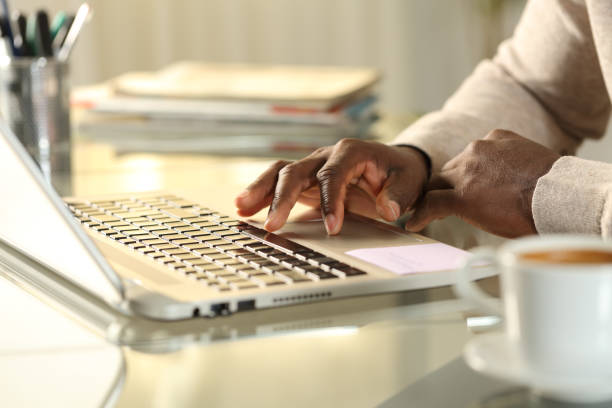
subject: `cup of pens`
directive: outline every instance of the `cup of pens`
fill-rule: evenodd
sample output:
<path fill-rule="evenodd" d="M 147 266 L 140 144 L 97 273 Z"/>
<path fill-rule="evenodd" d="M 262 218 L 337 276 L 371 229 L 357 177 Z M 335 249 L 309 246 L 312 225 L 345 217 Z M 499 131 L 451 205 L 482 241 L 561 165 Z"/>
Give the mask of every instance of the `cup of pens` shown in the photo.
<path fill-rule="evenodd" d="M 74 17 L 60 11 L 53 19 L 49 18 L 46 12 L 41 10 L 28 16 L 18 12 L 11 14 L 6 0 L 0 0 L 4 12 L 0 20 L 0 31 L 2 38 L 0 45 L 0 115 L 13 131 L 40 168 L 45 179 L 63 193 L 70 193 L 71 150 L 70 133 L 70 104 L 69 57 L 73 46 L 90 12 L 88 4 L 82 4 Z"/>

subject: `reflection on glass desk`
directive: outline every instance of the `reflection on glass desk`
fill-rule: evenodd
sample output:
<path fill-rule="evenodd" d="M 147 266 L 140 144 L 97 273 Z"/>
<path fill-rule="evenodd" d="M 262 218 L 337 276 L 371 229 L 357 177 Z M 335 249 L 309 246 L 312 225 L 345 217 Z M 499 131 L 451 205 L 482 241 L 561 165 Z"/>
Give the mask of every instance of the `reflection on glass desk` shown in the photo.
<path fill-rule="evenodd" d="M 91 398 L 81 404 L 70 404 L 60 395 L 55 398 L 66 406 L 98 406 L 106 401 L 120 407 L 280 406 L 305 407 L 348 406 L 489 407 L 486 396 L 510 390 L 527 391 L 499 381 L 479 382 L 477 374 L 465 367 L 460 358 L 463 347 L 474 334 L 465 326 L 469 306 L 455 298 L 449 287 L 381 295 L 360 297 L 241 313 L 226 317 L 165 323 L 121 316 L 103 307 L 72 297 L 69 301 L 56 298 L 19 280 L 0 265 L 0 297 L 8 307 L 0 315 L 5 346 L 0 355 L 3 366 L 0 391 L 17 402 L 22 391 L 27 394 L 27 373 L 38 370 L 34 379 L 49 384 L 43 391 L 53 396 L 53 388 L 64 390 L 57 382 L 76 386 L 75 395 L 90 388 L 80 388 L 73 376 L 85 378 L 95 390 L 87 391 Z M 72 175 L 58 175 L 57 180 L 65 179 L 75 195 L 85 196 L 157 190 L 170 191 L 199 201 L 228 214 L 234 213 L 232 198 L 270 164 L 272 160 L 214 156 L 144 154 L 116 155 L 112 147 L 76 140 Z M 81 362 L 81 369 L 51 379 L 52 367 L 70 367 L 62 352 Z M 457 405 L 439 405 L 442 393 Z M 30 345 L 36 350 L 24 352 L 14 344 Z M 479 388 L 484 394 L 466 395 L 464 391 Z M 459 378 L 472 385 L 461 390 Z M 12 393 L 5 393 L 6 384 L 12 384 Z M 497 280 L 489 278 L 488 283 L 494 287 Z M 25 374 L 23 383 L 17 376 Z"/>

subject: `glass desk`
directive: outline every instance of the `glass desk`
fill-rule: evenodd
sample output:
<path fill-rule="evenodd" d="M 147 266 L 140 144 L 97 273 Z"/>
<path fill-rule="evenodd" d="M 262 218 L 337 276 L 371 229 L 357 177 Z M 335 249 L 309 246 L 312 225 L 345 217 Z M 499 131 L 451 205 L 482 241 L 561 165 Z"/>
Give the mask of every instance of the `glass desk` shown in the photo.
<path fill-rule="evenodd" d="M 460 357 L 464 344 L 475 334 L 465 325 L 470 306 L 455 298 L 449 287 L 338 300 L 272 309 L 239 313 L 233 316 L 168 323 L 123 318 L 102 312 L 95 316 L 66 306 L 15 280 L 0 267 L 0 298 L 5 306 L 0 313 L 3 334 L 0 338 L 0 400 L 3 406 L 61 406 L 176 407 L 217 406 L 368 407 L 372 406 L 471 407 L 566 406 L 535 398 L 526 390 L 501 381 L 483 377 L 467 368 Z M 232 198 L 256 175 L 269 165 L 270 159 L 215 157 L 200 155 L 117 154 L 108 146 L 79 141 L 75 146 L 72 178 L 61 175 L 55 180 L 66 190 L 70 184 L 74 194 L 86 196 L 114 193 L 165 190 L 180 194 L 229 214 L 233 213 Z M 483 283 L 495 291 L 497 280 L 491 277 Z"/>

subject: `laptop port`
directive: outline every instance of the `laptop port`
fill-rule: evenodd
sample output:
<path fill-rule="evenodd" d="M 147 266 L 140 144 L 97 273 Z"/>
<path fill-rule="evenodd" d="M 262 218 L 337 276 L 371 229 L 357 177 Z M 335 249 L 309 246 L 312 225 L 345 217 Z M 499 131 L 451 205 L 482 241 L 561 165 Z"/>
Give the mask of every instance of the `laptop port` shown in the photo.
<path fill-rule="evenodd" d="M 255 300 L 253 299 L 251 300 L 247 300 L 239 301 L 237 304 L 237 310 L 239 311 L 254 310 L 255 308 Z"/>
<path fill-rule="evenodd" d="M 211 311 L 214 316 L 216 316 L 223 315 L 221 316 L 229 315 L 230 313 L 229 307 L 229 303 L 219 303 L 211 305 Z"/>

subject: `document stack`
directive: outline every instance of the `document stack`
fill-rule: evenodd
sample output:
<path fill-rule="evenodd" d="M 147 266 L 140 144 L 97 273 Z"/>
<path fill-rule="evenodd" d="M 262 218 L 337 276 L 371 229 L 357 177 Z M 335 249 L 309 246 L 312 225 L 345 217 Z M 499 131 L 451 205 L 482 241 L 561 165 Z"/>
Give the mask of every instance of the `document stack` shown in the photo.
<path fill-rule="evenodd" d="M 76 90 L 72 96 L 72 106 L 78 109 L 77 124 L 80 133 L 93 138 L 102 138 L 123 151 L 164 151 L 168 152 L 191 151 L 238 154 L 264 154 L 294 151 L 304 152 L 313 150 L 318 147 L 332 144 L 345 137 L 369 138 L 371 125 L 377 120 L 375 87 L 381 75 L 375 70 L 367 68 L 237 65 L 184 62 L 175 64 L 158 72 L 136 72 L 124 74 L 103 85 Z"/>

